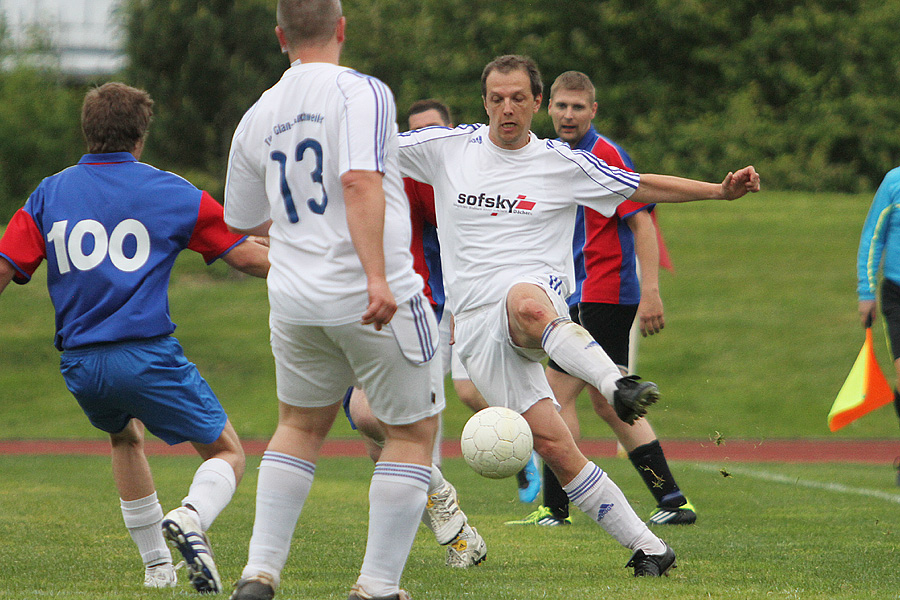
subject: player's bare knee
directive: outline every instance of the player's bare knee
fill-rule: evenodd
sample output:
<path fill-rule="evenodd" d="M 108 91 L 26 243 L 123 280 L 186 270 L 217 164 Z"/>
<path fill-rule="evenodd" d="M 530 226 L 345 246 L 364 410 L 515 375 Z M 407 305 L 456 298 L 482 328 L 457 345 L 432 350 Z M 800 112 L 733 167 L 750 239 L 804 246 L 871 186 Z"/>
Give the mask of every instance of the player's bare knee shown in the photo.
<path fill-rule="evenodd" d="M 124 429 L 119 432 L 110 434 L 110 440 L 112 448 L 117 450 L 132 449 L 139 450 L 143 448 L 144 440 L 143 428 L 138 425 L 136 420 L 132 419 Z"/>
<path fill-rule="evenodd" d="M 561 440 L 553 440 L 546 438 L 535 436 L 534 441 L 534 449 L 548 465 L 552 468 L 556 465 L 564 463 L 568 452 L 568 444 L 561 443 Z"/>

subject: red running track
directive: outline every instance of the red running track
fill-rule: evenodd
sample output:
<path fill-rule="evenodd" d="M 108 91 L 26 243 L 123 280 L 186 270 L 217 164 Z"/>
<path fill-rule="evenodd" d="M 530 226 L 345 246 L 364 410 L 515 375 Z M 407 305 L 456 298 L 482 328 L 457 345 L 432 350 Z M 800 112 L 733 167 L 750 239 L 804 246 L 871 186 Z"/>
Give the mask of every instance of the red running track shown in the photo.
<path fill-rule="evenodd" d="M 789 463 L 844 462 L 890 464 L 900 455 L 900 440 L 874 440 L 773 439 L 769 440 L 726 440 L 719 443 L 709 440 L 669 440 L 662 443 L 668 459 L 707 462 L 735 461 L 740 462 L 784 462 Z M 0 455 L 104 455 L 109 453 L 109 442 L 104 440 L 0 440 Z M 333 439 L 325 442 L 321 454 L 328 456 L 366 456 L 366 451 L 360 439 Z M 616 453 L 616 443 L 610 440 L 583 440 L 579 445 L 587 456 L 599 458 L 613 457 Z M 169 447 L 159 440 L 147 440 L 146 451 L 151 455 L 193 455 L 193 448 L 187 443 Z M 243 440 L 245 451 L 252 455 L 261 455 L 267 442 L 263 440 Z M 444 456 L 457 458 L 460 454 L 459 443 L 454 441 L 444 441 L 442 449 Z"/>

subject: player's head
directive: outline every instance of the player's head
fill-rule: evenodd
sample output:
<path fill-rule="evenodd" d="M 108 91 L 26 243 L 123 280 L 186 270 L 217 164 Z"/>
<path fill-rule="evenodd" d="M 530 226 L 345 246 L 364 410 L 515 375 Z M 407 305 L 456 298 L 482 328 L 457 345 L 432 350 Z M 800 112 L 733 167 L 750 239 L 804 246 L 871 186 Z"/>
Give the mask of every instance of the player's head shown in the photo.
<path fill-rule="evenodd" d="M 548 111 L 557 134 L 561 140 L 573 146 L 578 144 L 588 131 L 597 110 L 596 94 L 595 89 L 589 77 L 583 73 L 576 71 L 568 71 L 561 74 L 554 82 L 551 87 Z"/>
<path fill-rule="evenodd" d="M 543 86 L 538 68 L 532 59 L 518 55 L 505 55 L 492 60 L 484 69 L 482 75 L 483 102 L 489 119 L 490 135 L 491 141 L 504 149 L 517 149 L 523 147 L 528 142 L 533 115 L 539 110 L 542 98 Z"/>
<path fill-rule="evenodd" d="M 452 125 L 452 121 L 449 107 L 445 104 L 435 99 L 425 99 L 414 102 L 410 107 L 408 113 L 408 128 L 411 130 L 432 126 L 439 126 L 448 127 Z"/>
<path fill-rule="evenodd" d="M 323 46 L 331 41 L 342 22 L 342 8 L 340 0 L 278 0 L 276 15 L 278 27 L 276 31 L 285 51 L 302 47 L 315 46 Z M 343 42 L 343 29 L 341 28 L 339 41 Z"/>
<path fill-rule="evenodd" d="M 99 87 L 93 88 L 86 94 L 83 104 L 81 118 L 82 130 L 89 153 L 134 152 L 142 147 L 147 134 L 153 113 L 153 101 L 146 91 L 134 88 L 118 82 L 109 82 Z"/>

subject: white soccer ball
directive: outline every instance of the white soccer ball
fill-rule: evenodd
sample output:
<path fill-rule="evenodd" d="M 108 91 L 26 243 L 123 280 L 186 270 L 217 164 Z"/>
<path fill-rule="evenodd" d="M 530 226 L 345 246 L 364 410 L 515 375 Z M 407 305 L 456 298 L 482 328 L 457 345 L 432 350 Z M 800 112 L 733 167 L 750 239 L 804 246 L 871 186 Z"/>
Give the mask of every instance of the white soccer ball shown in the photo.
<path fill-rule="evenodd" d="M 482 476 L 494 479 L 509 477 L 524 468 L 530 459 L 533 448 L 533 438 L 529 425 L 521 415 L 510 409 L 503 407 L 488 407 L 474 414 L 467 422 L 462 432 L 461 441 L 462 455 L 470 467 Z"/>

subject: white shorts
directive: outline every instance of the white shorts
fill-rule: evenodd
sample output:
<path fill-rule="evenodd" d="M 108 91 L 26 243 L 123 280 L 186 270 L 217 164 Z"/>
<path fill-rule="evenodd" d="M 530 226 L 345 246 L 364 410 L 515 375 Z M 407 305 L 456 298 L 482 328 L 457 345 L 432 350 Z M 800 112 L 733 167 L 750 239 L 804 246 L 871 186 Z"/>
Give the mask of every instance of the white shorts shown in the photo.
<path fill-rule="evenodd" d="M 439 323 L 440 341 L 439 356 L 443 375 L 446 376 L 451 370 L 451 360 L 452 347 L 450 344 L 452 316 L 449 311 L 445 309 L 442 317 Z"/>
<path fill-rule="evenodd" d="M 389 425 L 409 424 L 440 413 L 444 406 L 443 393 L 437 395 L 431 370 L 438 346 L 438 325 L 434 314 L 424 296 L 418 295 L 400 305 L 391 322 L 377 332 L 372 325 L 363 325 L 357 322 L 338 326 L 299 325 L 282 321 L 270 316 L 270 341 L 275 359 L 277 394 L 280 401 L 293 406 L 314 408 L 327 406 L 341 402 L 349 387 L 356 386 L 365 389 L 373 415 Z"/>
<path fill-rule="evenodd" d="M 504 406 L 521 413 L 543 398 L 555 399 L 545 375 L 544 368 L 540 361 L 547 357 L 542 349 L 523 348 L 515 345 L 510 337 L 506 301 L 510 289 L 516 284 L 527 283 L 539 286 L 546 292 L 558 314 L 568 317 L 568 308 L 565 298 L 568 292 L 559 283 L 559 278 L 546 275 L 522 278 L 514 281 L 506 291 L 501 301 L 457 315 L 455 322 L 455 349 L 471 380 L 490 406 Z"/>
<path fill-rule="evenodd" d="M 469 380 L 470 378 L 466 369 L 459 357 L 459 354 L 455 344 L 451 347 L 450 370 L 452 380 Z"/>

